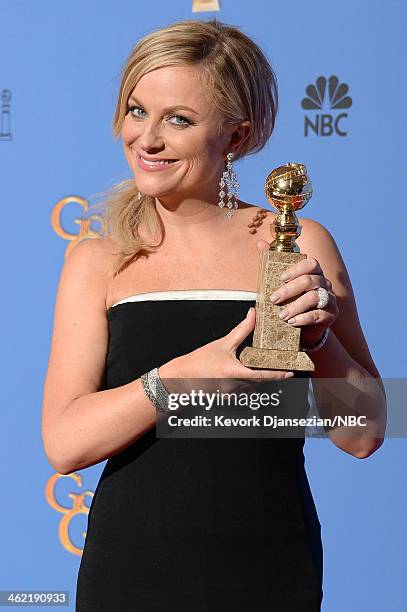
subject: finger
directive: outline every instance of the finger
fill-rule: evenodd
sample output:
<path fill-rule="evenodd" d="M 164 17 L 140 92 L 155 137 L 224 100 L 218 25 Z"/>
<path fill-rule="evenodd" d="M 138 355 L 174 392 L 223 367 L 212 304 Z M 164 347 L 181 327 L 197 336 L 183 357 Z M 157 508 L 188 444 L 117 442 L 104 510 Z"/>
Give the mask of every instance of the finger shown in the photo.
<path fill-rule="evenodd" d="M 265 381 L 274 380 L 282 380 L 287 378 L 291 378 L 294 376 L 294 372 L 288 372 L 285 370 L 275 370 L 255 369 L 247 368 L 247 372 L 246 379 L 251 381 L 256 383 L 256 381 L 261 383 Z"/>
<path fill-rule="evenodd" d="M 317 295 L 313 290 L 320 287 L 325 288 L 329 293 L 330 287 L 326 278 L 320 275 L 312 275 L 306 274 L 294 279 L 286 282 L 273 292 L 273 296 L 272 304 L 282 304 L 291 298 L 308 292 Z M 318 304 L 318 298 L 314 304 Z"/>
<path fill-rule="evenodd" d="M 286 321 L 299 314 L 304 313 L 311 310 L 317 310 L 316 307 L 319 301 L 319 296 L 316 290 L 307 291 L 307 292 L 295 300 L 291 302 L 287 305 L 279 312 L 278 317 L 283 320 Z M 332 298 L 332 294 L 329 294 L 329 300 L 327 305 L 324 309 L 329 310 L 330 303 Z"/>
<path fill-rule="evenodd" d="M 256 382 L 263 382 L 266 380 L 278 380 L 294 377 L 294 372 L 285 370 L 267 369 L 260 369 L 245 367 L 237 358 L 232 372 L 234 380 L 245 380 L 251 383 Z"/>
<path fill-rule="evenodd" d="M 289 266 L 285 271 L 289 276 L 287 280 L 291 280 L 300 276 L 304 274 L 319 274 L 323 275 L 323 272 L 319 263 L 314 257 L 308 257 L 294 264 Z"/>
<path fill-rule="evenodd" d="M 317 309 L 319 310 L 313 310 L 309 312 L 299 314 L 286 321 L 288 323 L 296 327 L 298 326 L 313 325 L 320 324 L 325 327 L 330 326 L 335 319 L 334 315 L 333 315 L 325 310 Z"/>
<path fill-rule="evenodd" d="M 226 335 L 224 339 L 228 350 L 234 353 L 243 340 L 252 332 L 255 326 L 256 316 L 255 309 L 253 306 L 248 312 L 246 318 L 242 321 L 236 326 Z"/>

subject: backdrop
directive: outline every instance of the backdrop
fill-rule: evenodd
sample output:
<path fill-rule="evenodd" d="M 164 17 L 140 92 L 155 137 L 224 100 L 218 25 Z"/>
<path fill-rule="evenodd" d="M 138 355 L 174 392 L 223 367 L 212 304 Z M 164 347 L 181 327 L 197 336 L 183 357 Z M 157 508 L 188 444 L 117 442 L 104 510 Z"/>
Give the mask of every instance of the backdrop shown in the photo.
<path fill-rule="evenodd" d="M 0 590 L 70 591 L 69 609 L 74 609 L 76 578 L 87 525 L 87 509 L 104 463 L 68 476 L 55 474 L 44 453 L 41 437 L 41 400 L 50 347 L 56 287 L 68 246 L 93 230 L 79 221 L 91 196 L 130 174 L 119 142 L 114 144 L 110 128 L 122 64 L 136 40 L 151 30 L 185 18 L 207 19 L 211 15 L 241 28 L 261 45 L 275 68 L 280 87 L 280 108 L 275 132 L 265 151 L 236 164 L 242 199 L 267 208 L 263 191 L 264 179 L 272 168 L 288 161 L 306 162 L 316 192 L 303 214 L 324 224 L 336 239 L 352 281 L 362 325 L 375 362 L 384 380 L 406 377 L 405 282 L 405 111 L 406 3 L 400 0 L 343 0 L 339 3 L 317 0 L 281 2 L 265 0 L 211 2 L 184 0 L 157 0 L 153 3 L 100 0 L 57 2 L 53 0 L 0 0 L 1 20 L 0 55 L 0 157 L 2 218 L 5 230 L 2 240 L 2 352 L 1 468 L 2 498 L 0 519 L 2 544 Z M 387 438 L 379 452 L 361 461 L 339 450 L 327 439 L 307 439 L 305 448 L 307 471 L 322 526 L 324 549 L 324 611 L 329 612 L 398 612 L 407 609 L 405 585 L 406 438 Z"/>

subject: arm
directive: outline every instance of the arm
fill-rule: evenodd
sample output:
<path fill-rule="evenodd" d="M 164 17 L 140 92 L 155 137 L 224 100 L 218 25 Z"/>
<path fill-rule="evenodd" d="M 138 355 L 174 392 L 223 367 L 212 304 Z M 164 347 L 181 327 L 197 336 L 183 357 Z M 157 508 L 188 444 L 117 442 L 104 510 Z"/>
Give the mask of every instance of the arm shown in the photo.
<path fill-rule="evenodd" d="M 54 327 L 49 362 L 45 381 L 42 408 L 42 434 L 45 452 L 51 464 L 59 473 L 66 474 L 96 464 L 123 450 L 154 425 L 156 421 L 155 409 L 145 394 L 139 379 L 115 389 L 99 391 L 105 367 L 108 342 L 108 325 L 106 313 L 106 295 L 108 259 L 103 239 L 88 239 L 79 243 L 66 259 L 60 278 L 55 305 Z M 160 367 L 160 375 L 169 377 L 176 376 L 172 368 L 174 360 Z"/>
<path fill-rule="evenodd" d="M 337 245 L 329 231 L 320 224 L 310 219 L 300 219 L 305 231 L 297 241 L 301 250 L 318 261 L 326 277 L 332 282 L 332 292 L 336 295 L 339 313 L 331 328 L 330 336 L 322 349 L 310 355 L 315 364 L 316 370 L 311 374 L 317 407 L 321 417 L 331 417 L 335 414 L 367 415 L 366 427 L 349 427 L 349 438 L 343 426 L 329 430 L 328 434 L 333 443 L 341 449 L 359 458 L 365 458 L 377 450 L 383 442 L 386 425 L 386 398 L 383 382 L 372 358 L 360 324 L 350 279 Z"/>

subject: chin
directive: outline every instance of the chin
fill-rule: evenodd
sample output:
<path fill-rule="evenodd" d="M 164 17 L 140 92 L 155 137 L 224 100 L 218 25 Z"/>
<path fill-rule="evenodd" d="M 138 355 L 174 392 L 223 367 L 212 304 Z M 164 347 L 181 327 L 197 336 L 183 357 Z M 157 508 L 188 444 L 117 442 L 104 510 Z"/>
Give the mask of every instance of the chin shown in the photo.
<path fill-rule="evenodd" d="M 166 196 L 175 197 L 185 195 L 185 189 L 183 186 L 180 190 L 178 185 L 171 184 L 167 181 L 155 180 L 142 180 L 145 178 L 135 175 L 135 182 L 139 191 L 146 195 L 153 197 L 162 197 Z"/>
<path fill-rule="evenodd" d="M 173 196 L 175 192 L 173 189 L 169 189 L 164 187 L 160 188 L 155 188 L 150 185 L 143 186 L 143 184 L 136 181 L 137 187 L 140 192 L 147 196 L 161 198 L 165 196 Z"/>

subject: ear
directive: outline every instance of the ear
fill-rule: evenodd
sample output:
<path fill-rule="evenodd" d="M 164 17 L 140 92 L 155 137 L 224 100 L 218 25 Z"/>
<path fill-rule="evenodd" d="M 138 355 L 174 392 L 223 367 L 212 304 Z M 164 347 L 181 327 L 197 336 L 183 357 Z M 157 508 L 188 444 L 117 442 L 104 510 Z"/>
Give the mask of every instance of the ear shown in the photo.
<path fill-rule="evenodd" d="M 248 138 L 250 134 L 251 129 L 251 125 L 249 121 L 242 121 L 239 125 L 235 126 L 230 136 L 228 145 L 224 152 L 224 157 L 229 152 L 237 153 L 243 144 Z"/>

